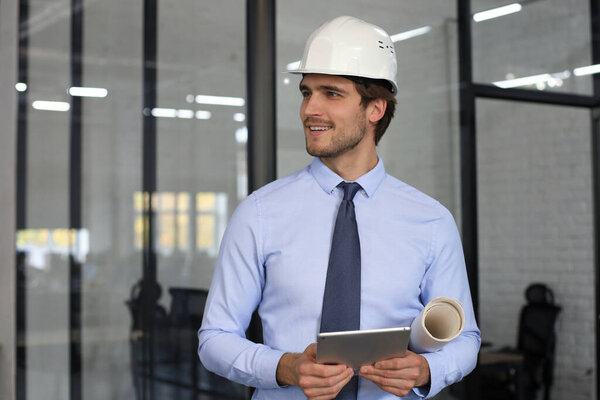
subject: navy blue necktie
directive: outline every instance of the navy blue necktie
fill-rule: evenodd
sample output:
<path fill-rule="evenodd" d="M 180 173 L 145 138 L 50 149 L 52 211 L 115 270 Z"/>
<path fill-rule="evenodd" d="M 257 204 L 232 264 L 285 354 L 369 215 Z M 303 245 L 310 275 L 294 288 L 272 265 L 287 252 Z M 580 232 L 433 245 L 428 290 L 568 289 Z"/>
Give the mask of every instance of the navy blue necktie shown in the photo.
<path fill-rule="evenodd" d="M 325 332 L 355 330 L 360 330 L 361 261 L 360 246 L 353 199 L 355 195 L 361 188 L 358 183 L 341 182 L 338 186 L 344 190 L 344 196 L 339 208 L 333 235 L 324 294 L 320 331 Z M 336 398 L 341 399 L 357 399 L 358 379 L 356 375 L 342 390 Z"/>

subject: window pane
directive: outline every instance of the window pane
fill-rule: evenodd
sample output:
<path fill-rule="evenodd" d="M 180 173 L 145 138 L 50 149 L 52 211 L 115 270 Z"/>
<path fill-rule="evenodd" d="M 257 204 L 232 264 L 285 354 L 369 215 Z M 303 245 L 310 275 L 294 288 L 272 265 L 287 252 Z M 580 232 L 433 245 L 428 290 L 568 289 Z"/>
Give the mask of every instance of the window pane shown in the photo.
<path fill-rule="evenodd" d="M 554 292 L 555 301 L 563 307 L 557 326 L 556 360 L 552 398 L 592 398 L 595 360 L 594 325 L 594 264 L 590 134 L 590 116 L 588 110 L 479 99 L 477 103 L 478 159 L 480 324 L 486 340 L 497 346 L 515 346 L 520 309 L 525 303 L 524 290 L 532 282 L 546 283 Z"/>
<path fill-rule="evenodd" d="M 245 19 L 246 3 L 240 0 L 227 0 L 219 2 L 165 0 L 159 2 L 158 17 L 157 103 L 155 112 L 157 131 L 157 196 L 161 202 L 162 225 L 157 233 L 162 247 L 157 256 L 158 283 L 163 291 L 158 304 L 172 317 L 185 318 L 181 325 L 170 326 L 169 334 L 158 340 L 157 354 L 171 354 L 178 362 L 157 359 L 155 366 L 156 381 L 154 385 L 156 398 L 174 399 L 195 397 L 193 392 L 185 387 L 161 383 L 160 378 L 222 394 L 222 398 L 238 399 L 246 396 L 246 388 L 228 382 L 211 374 L 200 365 L 197 356 L 197 332 L 204 309 L 191 306 L 194 297 L 210 287 L 218 249 L 223 231 L 219 229 L 219 221 L 224 225 L 242 197 L 237 194 L 240 181 L 245 185 L 246 144 L 235 132 L 245 129 L 246 65 Z M 217 202 L 220 197 L 225 199 L 224 203 Z"/>
<path fill-rule="evenodd" d="M 47 17 L 53 10 L 70 8 L 70 1 L 29 1 L 29 13 L 28 84 L 26 179 L 26 197 L 25 211 L 29 240 L 24 239 L 26 278 L 24 292 L 26 308 L 26 335 L 23 342 L 26 347 L 26 364 L 27 400 L 41 399 L 58 400 L 69 397 L 69 255 L 63 246 L 65 237 L 56 231 L 69 228 L 69 134 L 70 118 L 68 111 L 52 111 L 52 109 L 65 109 L 70 107 L 70 97 L 67 93 L 70 81 L 69 53 L 70 49 L 70 14 L 52 18 Z"/>
<path fill-rule="evenodd" d="M 89 231 L 90 252 L 82 268 L 82 305 L 83 399 L 90 400 L 136 398 L 135 392 L 130 337 L 134 337 L 132 309 L 126 304 L 135 294 L 134 286 L 140 278 L 142 267 L 142 248 L 148 242 L 144 238 L 148 223 L 142 212 L 149 207 L 149 195 L 142 191 L 142 44 L 143 11 L 140 4 L 115 0 L 96 1 L 84 0 L 83 82 L 85 86 L 106 88 L 109 94 L 104 98 L 83 98 L 82 129 L 82 223 Z"/>
<path fill-rule="evenodd" d="M 495 10 L 513 4 L 513 13 L 494 18 L 472 23 L 473 53 L 473 73 L 475 82 L 494 83 L 501 87 L 515 87 L 523 89 L 540 90 L 586 94 L 592 94 L 591 78 L 580 67 L 590 66 L 591 62 L 589 0 L 550 0 L 521 2 L 522 6 L 508 1 L 484 0 L 475 0 L 471 2 L 475 19 L 487 15 L 481 12 Z"/>

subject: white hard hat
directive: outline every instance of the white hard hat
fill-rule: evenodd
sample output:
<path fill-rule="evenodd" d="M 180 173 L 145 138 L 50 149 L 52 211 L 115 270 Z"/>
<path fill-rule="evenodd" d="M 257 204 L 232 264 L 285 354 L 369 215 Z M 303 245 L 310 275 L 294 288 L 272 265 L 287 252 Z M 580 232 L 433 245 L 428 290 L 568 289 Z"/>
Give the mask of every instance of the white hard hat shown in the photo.
<path fill-rule="evenodd" d="M 379 27 L 350 16 L 342 16 L 329 21 L 313 32 L 307 41 L 302 59 L 299 68 L 289 72 L 298 74 L 315 73 L 334 75 L 343 75 L 387 80 L 391 85 L 393 94 L 397 93 L 396 75 L 397 71 L 397 64 L 394 46 L 388 34 Z"/>

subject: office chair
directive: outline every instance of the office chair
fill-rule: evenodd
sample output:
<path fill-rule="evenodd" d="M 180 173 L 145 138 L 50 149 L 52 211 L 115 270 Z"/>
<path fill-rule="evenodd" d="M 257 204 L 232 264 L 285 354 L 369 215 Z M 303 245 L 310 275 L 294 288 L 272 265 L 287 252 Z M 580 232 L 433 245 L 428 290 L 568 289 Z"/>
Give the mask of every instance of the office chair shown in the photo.
<path fill-rule="evenodd" d="M 149 294 L 153 307 L 152 321 L 153 329 L 153 339 L 144 341 L 144 336 L 142 312 L 142 301 L 144 288 L 141 280 L 133 286 L 130 298 L 126 303 L 131 313 L 132 319 L 130 342 L 131 350 L 131 370 L 137 399 L 142 398 L 142 389 L 145 379 L 150 381 L 154 395 L 172 398 L 241 399 L 247 398 L 248 389 L 244 386 L 229 381 L 207 370 L 200 362 L 197 353 L 198 343 L 197 332 L 201 325 L 208 291 L 203 289 L 170 287 L 171 303 L 168 313 L 158 302 L 163 290 L 157 282 L 149 285 Z"/>
<path fill-rule="evenodd" d="M 146 288 L 141 278 L 131 289 L 130 297 L 125 303 L 129 310 L 131 317 L 130 338 L 129 336 L 131 372 L 136 398 L 142 398 L 142 389 L 144 382 L 144 377 L 148 376 L 150 370 L 170 357 L 169 352 L 165 350 L 164 344 L 168 339 L 165 334 L 168 323 L 168 317 L 165 308 L 158 303 L 162 293 L 162 287 L 156 282 L 150 282 Z M 151 306 L 150 315 L 144 318 L 143 301 L 148 290 L 148 300 Z M 144 323 L 149 323 L 148 318 L 152 319 L 153 340 L 149 341 L 146 335 L 147 327 L 144 329 Z M 149 363 L 150 352 L 152 355 L 152 367 Z"/>
<path fill-rule="evenodd" d="M 205 306 L 209 290 L 194 288 L 171 287 L 169 291 L 171 298 L 171 304 L 168 316 L 170 323 L 171 346 L 170 350 L 175 362 L 173 369 L 179 375 L 178 379 L 182 385 L 192 389 L 195 398 L 201 394 L 206 398 L 246 399 L 248 390 L 246 387 L 232 382 L 207 370 L 200 362 L 197 353 L 198 343 L 197 332 L 201 325 Z"/>
<path fill-rule="evenodd" d="M 208 293 L 207 290 L 191 288 L 168 288 L 171 296 L 171 304 L 168 316 L 170 324 L 170 334 L 171 338 L 170 349 L 174 360 L 173 370 L 179 377 L 180 382 L 194 388 L 198 386 L 202 389 L 211 389 L 207 383 L 210 379 L 210 375 L 204 369 L 198 359 L 197 350 L 198 345 L 197 332 L 201 324 L 204 309 Z"/>
<path fill-rule="evenodd" d="M 528 303 L 523 309 L 521 313 L 519 334 L 517 348 L 524 356 L 524 369 L 527 374 L 527 385 L 525 389 L 535 394 L 542 386 L 544 391 L 544 400 L 550 400 L 550 391 L 553 381 L 556 336 L 555 325 L 561 307 L 555 304 L 552 290 L 542 283 L 529 285 L 526 291 L 526 296 Z"/>
<path fill-rule="evenodd" d="M 553 291 L 543 283 L 534 283 L 527 287 L 525 294 L 528 303 L 522 308 L 520 315 L 516 349 L 506 348 L 486 354 L 493 357 L 480 357 L 480 372 L 481 382 L 490 398 L 504 398 L 535 399 L 539 390 L 543 388 L 543 400 L 550 400 L 550 392 L 553 382 L 553 377 L 556 339 L 555 326 L 561 307 L 555 304 Z M 516 385 L 510 383 L 510 376 L 514 375 L 515 365 L 519 368 Z M 498 377 L 505 380 L 498 382 Z"/>
<path fill-rule="evenodd" d="M 185 327 L 193 329 L 197 331 L 201 325 L 204 310 L 208 294 L 208 291 L 204 289 L 186 288 L 181 288 L 173 287 L 168 289 L 171 296 L 171 304 L 169 314 L 169 319 L 172 326 Z"/>

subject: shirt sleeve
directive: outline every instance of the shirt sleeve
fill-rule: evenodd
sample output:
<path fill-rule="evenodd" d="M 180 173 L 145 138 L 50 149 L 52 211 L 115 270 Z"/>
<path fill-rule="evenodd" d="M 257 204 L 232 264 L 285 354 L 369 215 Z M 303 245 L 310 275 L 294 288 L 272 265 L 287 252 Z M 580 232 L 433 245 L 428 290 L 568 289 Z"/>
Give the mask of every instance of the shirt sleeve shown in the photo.
<path fill-rule="evenodd" d="M 436 221 L 432 240 L 430 261 L 421 283 L 421 300 L 424 306 L 436 297 L 444 296 L 454 298 L 462 304 L 466 320 L 463 332 L 456 338 L 440 349 L 434 352 L 421 354 L 427 359 L 430 370 L 431 382 L 428 390 L 415 389 L 415 393 L 421 397 L 433 397 L 445 387 L 459 381 L 475 368 L 481 340 L 474 314 L 460 236 L 453 218 L 447 209 L 443 208 L 442 216 Z"/>
<path fill-rule="evenodd" d="M 261 229 L 256 195 L 252 194 L 239 205 L 231 218 L 223 238 L 211 286 L 205 308 L 202 325 L 198 333 L 199 341 L 198 353 L 203 364 L 207 369 L 238 383 L 259 388 L 277 388 L 276 369 L 283 352 L 252 342 L 245 337 L 245 332 L 249 324 L 253 312 L 260 302 L 265 281 L 265 276 L 261 248 Z"/>

